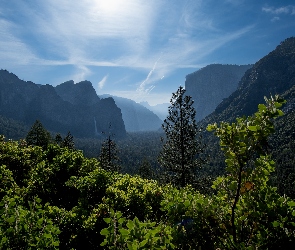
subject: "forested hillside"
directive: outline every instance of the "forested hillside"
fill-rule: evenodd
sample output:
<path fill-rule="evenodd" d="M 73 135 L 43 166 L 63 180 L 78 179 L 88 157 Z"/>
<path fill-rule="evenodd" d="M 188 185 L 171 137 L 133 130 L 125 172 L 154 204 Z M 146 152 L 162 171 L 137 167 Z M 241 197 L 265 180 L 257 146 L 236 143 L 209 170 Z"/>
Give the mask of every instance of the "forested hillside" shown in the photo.
<path fill-rule="evenodd" d="M 270 137 L 270 141 L 269 142 L 272 153 L 276 163 L 276 171 L 273 177 L 273 180 L 278 189 L 280 193 L 285 194 L 295 199 L 295 189 L 294 185 L 295 181 L 295 155 L 294 151 L 295 147 L 295 85 L 281 96 L 288 101 L 283 109 L 285 115 L 275 121 L 275 131 L 274 135 Z"/>

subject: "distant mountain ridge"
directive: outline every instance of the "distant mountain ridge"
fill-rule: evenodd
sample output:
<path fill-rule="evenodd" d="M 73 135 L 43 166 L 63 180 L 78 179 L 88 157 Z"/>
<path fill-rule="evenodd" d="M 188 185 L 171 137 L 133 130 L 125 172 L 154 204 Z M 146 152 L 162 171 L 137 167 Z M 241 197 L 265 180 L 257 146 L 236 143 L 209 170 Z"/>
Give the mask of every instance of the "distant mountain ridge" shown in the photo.
<path fill-rule="evenodd" d="M 165 120 L 168 115 L 168 108 L 170 105 L 170 103 L 164 103 L 151 106 L 148 102 L 140 102 L 141 105 L 147 108 L 157 115 L 163 122 Z"/>
<path fill-rule="evenodd" d="M 201 69 L 186 76 L 185 87 L 186 91 L 186 95 L 191 96 L 194 101 L 193 105 L 196 110 L 197 115 L 196 116 L 197 121 L 201 120 L 215 110 L 218 104 L 222 102 L 223 99 L 227 97 L 237 89 L 239 82 L 244 74 L 253 65 L 233 65 L 211 64 Z"/>
<path fill-rule="evenodd" d="M 162 121 L 157 115 L 147 108 L 140 104 L 134 101 L 127 98 L 120 97 L 109 95 L 102 95 L 99 97 L 103 98 L 108 97 L 112 97 L 115 101 L 116 105 L 121 109 L 122 115 L 125 125 L 126 131 L 129 132 L 153 131 L 158 131 L 161 127 Z"/>
<path fill-rule="evenodd" d="M 120 109 L 116 105 L 112 98 L 100 100 L 90 82 L 86 81 L 76 84 L 71 81 L 61 84 L 56 87 L 49 85 L 39 85 L 29 81 L 28 82 L 21 80 L 15 75 L 5 70 L 0 70 L 0 115 L 16 121 L 20 121 L 27 125 L 32 125 L 36 119 L 40 120 L 47 130 L 63 133 L 71 132 L 75 137 L 94 137 L 109 130 L 109 124 L 112 123 L 112 128 L 117 136 L 125 136 L 126 132 Z"/>

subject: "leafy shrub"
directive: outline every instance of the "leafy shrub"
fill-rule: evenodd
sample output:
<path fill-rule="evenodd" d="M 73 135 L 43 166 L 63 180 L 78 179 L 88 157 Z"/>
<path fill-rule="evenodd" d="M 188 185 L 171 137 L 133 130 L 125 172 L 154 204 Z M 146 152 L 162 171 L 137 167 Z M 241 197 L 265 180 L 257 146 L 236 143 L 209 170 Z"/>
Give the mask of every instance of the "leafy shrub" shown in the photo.
<path fill-rule="evenodd" d="M 137 176 L 132 176 L 125 174 L 127 175 L 119 175 L 117 179 L 106 190 L 106 195 L 103 201 L 106 204 L 112 209 L 122 211 L 124 215 L 128 218 L 132 218 L 136 217 L 141 220 L 148 219 L 153 219 L 160 218 L 161 214 L 160 208 L 160 204 L 163 198 L 163 192 L 162 188 L 158 185 L 156 181 L 143 179 Z"/>
<path fill-rule="evenodd" d="M 105 221 L 109 226 L 101 231 L 101 234 L 105 236 L 105 239 L 101 246 L 108 247 L 108 249 L 128 249 L 132 250 L 149 249 L 174 249 L 175 247 L 172 242 L 172 235 L 171 237 L 172 230 L 170 226 L 165 225 L 161 223 L 156 226 L 156 222 L 140 222 L 136 216 L 133 220 L 127 220 L 126 218 L 122 217 L 122 213 L 118 211 L 116 213 L 112 210 L 110 214 L 112 218 L 104 218 Z"/>
<path fill-rule="evenodd" d="M 40 204 L 40 199 L 36 198 L 31 202 L 28 203 L 29 209 L 24 206 L 22 198 L 18 196 L 9 197 L 5 196 L 0 203 L 0 211 L 1 215 L 0 220 L 0 233 L 1 237 L 0 244 L 0 249 L 58 249 L 59 243 L 58 235 L 60 232 L 59 228 L 53 224 L 52 220 L 47 217 L 46 214 L 47 206 L 43 208 Z"/>

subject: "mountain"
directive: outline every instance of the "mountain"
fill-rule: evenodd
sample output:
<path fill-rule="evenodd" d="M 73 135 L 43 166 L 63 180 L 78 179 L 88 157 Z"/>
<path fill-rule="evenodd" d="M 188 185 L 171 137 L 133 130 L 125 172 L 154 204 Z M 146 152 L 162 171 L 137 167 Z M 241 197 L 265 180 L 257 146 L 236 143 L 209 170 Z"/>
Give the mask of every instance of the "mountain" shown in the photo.
<path fill-rule="evenodd" d="M 140 102 L 141 105 L 147 108 L 157 115 L 162 121 L 168 116 L 168 108 L 170 105 L 170 103 L 164 103 L 151 106 L 148 102 Z"/>
<path fill-rule="evenodd" d="M 238 89 L 222 101 L 210 115 L 203 120 L 203 123 L 209 123 L 221 121 L 233 121 L 237 116 L 250 115 L 256 112 L 259 103 L 264 103 L 264 96 L 270 97 L 270 95 L 281 94 L 290 89 L 295 83 L 295 38 L 293 37 L 287 39 L 275 48 L 276 49 L 261 59 L 250 69 L 246 72 L 239 83 Z"/>
<path fill-rule="evenodd" d="M 104 131 L 108 131 L 110 122 L 112 124 L 112 128 L 117 136 L 124 136 L 126 133 L 120 109 L 116 105 L 112 98 L 100 100 L 90 82 L 85 81 L 80 83 L 74 84 L 72 80 L 55 87 L 48 85 L 38 85 L 32 82 L 20 80 L 17 76 L 5 70 L 0 70 L 0 115 L 4 117 L 18 121 L 30 126 L 34 123 L 36 119 L 40 120 L 46 129 L 50 131 L 60 132 L 66 134 L 69 130 L 74 137 L 94 137 Z"/>
<path fill-rule="evenodd" d="M 97 104 L 100 100 L 100 99 L 97 95 L 95 90 L 92 85 L 92 83 L 88 81 L 84 81 L 74 84 L 74 80 L 72 80 L 65 82 L 55 87 L 55 89 L 58 95 L 65 101 L 67 101 L 74 105 L 89 106 Z"/>
<path fill-rule="evenodd" d="M 197 113 L 196 117 L 197 121 L 201 120 L 215 110 L 215 109 L 219 103 L 237 89 L 239 81 L 247 70 L 253 66 L 251 65 L 229 65 L 213 64 L 205 67 L 197 71 L 186 76 L 185 87 L 186 91 L 186 95 L 191 96 L 194 101 L 193 105 Z"/>
<path fill-rule="evenodd" d="M 283 108 L 285 115 L 274 122 L 276 132 L 269 138 L 269 146 L 272 156 L 276 163 L 276 171 L 272 178 L 273 184 L 277 186 L 280 193 L 289 195 L 290 197 L 295 198 L 295 154 L 294 150 L 295 146 L 295 68 L 295 37 L 291 37 L 284 41 L 274 50 L 254 64 L 254 66 L 245 73 L 240 82 L 237 90 L 233 92 L 230 96 L 222 101 L 210 115 L 197 124 L 205 128 L 207 124 L 224 121 L 233 122 L 236 117 L 247 116 L 251 115 L 257 111 L 258 104 L 265 103 L 264 96 L 268 97 L 277 94 L 281 95 L 287 102 Z M 217 138 L 211 133 L 205 133 L 204 136 L 207 146 L 207 154 L 211 155 L 208 164 L 211 168 L 212 173 L 218 175 L 222 173 L 224 169 L 224 160 L 223 153 L 220 151 Z"/>
<path fill-rule="evenodd" d="M 135 101 L 125 98 L 115 96 L 111 96 L 115 101 L 116 105 L 121 109 L 122 115 L 125 125 L 126 131 L 130 132 L 149 131 L 156 131 L 161 127 L 162 121 L 160 120 L 158 116 L 148 109 L 140 104 L 135 102 Z M 102 98 L 110 96 L 111 95 L 101 95 L 103 96 L 99 96 Z"/>

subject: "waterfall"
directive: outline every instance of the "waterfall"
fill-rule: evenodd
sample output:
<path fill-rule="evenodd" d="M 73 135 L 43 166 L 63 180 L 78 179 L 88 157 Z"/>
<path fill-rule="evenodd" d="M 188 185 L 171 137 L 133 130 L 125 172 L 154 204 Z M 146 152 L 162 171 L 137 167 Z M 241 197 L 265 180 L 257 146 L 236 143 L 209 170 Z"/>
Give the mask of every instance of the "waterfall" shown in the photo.
<path fill-rule="evenodd" d="M 97 136 L 101 135 L 97 132 L 97 130 L 96 119 L 94 116 L 94 134 Z"/>

